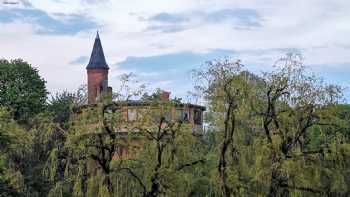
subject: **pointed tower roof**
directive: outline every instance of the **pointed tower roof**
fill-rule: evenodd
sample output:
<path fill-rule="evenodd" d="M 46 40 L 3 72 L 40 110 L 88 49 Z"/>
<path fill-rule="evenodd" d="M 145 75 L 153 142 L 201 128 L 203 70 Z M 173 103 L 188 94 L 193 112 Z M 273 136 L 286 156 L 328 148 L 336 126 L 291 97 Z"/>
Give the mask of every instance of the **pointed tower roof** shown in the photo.
<path fill-rule="evenodd" d="M 87 69 L 106 69 L 108 70 L 109 68 L 106 62 L 101 42 L 98 31 L 97 32 L 97 33 L 94 44 L 90 59 L 90 60 L 86 68 Z"/>

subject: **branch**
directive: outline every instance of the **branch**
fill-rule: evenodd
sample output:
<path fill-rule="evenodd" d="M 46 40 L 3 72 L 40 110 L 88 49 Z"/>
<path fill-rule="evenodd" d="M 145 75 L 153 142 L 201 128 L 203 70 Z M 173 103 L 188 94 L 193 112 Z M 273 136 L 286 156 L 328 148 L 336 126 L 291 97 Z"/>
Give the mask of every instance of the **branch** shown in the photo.
<path fill-rule="evenodd" d="M 319 154 L 323 153 L 323 149 L 319 149 L 321 150 L 307 151 L 301 152 L 305 155 L 312 154 Z"/>
<path fill-rule="evenodd" d="M 91 144 L 93 145 L 88 144 L 84 146 L 87 148 L 90 147 L 101 149 L 103 149 L 108 151 L 112 151 L 111 150 L 108 146 L 99 145 L 95 145 Z"/>
<path fill-rule="evenodd" d="M 93 154 L 90 154 L 90 157 L 94 160 L 98 162 L 106 174 L 109 174 L 109 169 L 107 165 L 106 167 L 106 163 L 105 160 L 100 158 L 97 156 Z"/>
<path fill-rule="evenodd" d="M 323 191 L 316 189 L 305 187 L 292 186 L 286 185 L 281 185 L 281 186 L 286 188 L 298 190 L 308 192 L 315 193 L 319 193 L 317 194 L 322 193 L 323 193 Z"/>
<path fill-rule="evenodd" d="M 176 168 L 176 171 L 179 171 L 187 167 L 190 167 L 200 163 L 203 164 L 205 163 L 205 160 L 203 159 L 201 159 L 190 163 L 184 164 Z"/>
<path fill-rule="evenodd" d="M 142 181 L 141 178 L 140 178 L 129 168 L 119 168 L 118 171 L 127 171 L 127 173 L 129 173 L 132 177 L 136 179 L 136 180 L 140 185 L 142 188 L 144 194 L 146 194 L 146 187 Z"/>

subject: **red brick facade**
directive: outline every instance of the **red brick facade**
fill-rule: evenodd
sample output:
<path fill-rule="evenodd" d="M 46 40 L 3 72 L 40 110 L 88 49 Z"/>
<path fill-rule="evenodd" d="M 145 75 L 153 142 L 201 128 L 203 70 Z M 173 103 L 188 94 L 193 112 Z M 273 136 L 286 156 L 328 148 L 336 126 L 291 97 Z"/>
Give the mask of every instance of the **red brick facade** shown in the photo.
<path fill-rule="evenodd" d="M 108 81 L 108 70 L 106 69 L 89 69 L 87 70 L 88 80 L 88 102 L 89 104 L 93 104 L 96 103 L 96 99 L 101 95 L 103 83 L 104 81 Z"/>

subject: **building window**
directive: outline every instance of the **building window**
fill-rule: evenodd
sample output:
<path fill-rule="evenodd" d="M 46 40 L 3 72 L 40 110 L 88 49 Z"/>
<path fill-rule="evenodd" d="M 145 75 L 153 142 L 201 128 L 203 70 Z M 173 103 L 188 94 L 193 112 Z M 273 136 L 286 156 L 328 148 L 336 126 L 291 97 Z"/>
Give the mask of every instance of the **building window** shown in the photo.
<path fill-rule="evenodd" d="M 137 119 L 137 113 L 136 109 L 128 109 L 128 121 L 136 121 Z"/>
<path fill-rule="evenodd" d="M 178 121 L 188 122 L 189 120 L 189 115 L 188 111 L 184 111 L 183 109 L 177 109 L 176 112 L 176 117 Z"/>
<path fill-rule="evenodd" d="M 176 112 L 176 120 L 178 121 L 182 121 L 182 110 L 181 109 L 177 109 Z"/>
<path fill-rule="evenodd" d="M 164 116 L 166 122 L 170 122 L 171 120 L 171 112 L 166 112 L 165 111 Z"/>
<path fill-rule="evenodd" d="M 202 123 L 202 111 L 200 110 L 194 110 L 194 123 L 198 125 L 201 125 Z"/>

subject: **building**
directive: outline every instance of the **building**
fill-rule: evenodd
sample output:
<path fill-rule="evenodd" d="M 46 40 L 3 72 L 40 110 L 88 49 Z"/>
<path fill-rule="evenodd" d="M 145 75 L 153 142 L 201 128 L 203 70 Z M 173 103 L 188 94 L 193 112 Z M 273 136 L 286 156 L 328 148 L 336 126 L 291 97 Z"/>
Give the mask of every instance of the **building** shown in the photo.
<path fill-rule="evenodd" d="M 88 104 L 91 105 L 97 104 L 104 94 L 112 93 L 112 88 L 108 86 L 108 75 L 109 67 L 106 61 L 103 50 L 100 37 L 98 31 L 97 33 L 88 65 L 86 67 L 88 79 Z M 174 104 L 168 112 L 166 112 L 166 118 L 170 121 L 181 121 L 192 126 L 194 133 L 201 133 L 203 126 L 203 112 L 205 111 L 205 107 L 197 105 L 186 103 L 181 103 L 177 102 L 179 103 Z M 124 119 L 128 122 L 132 122 L 137 121 L 139 111 L 151 105 L 151 102 L 144 101 L 138 100 L 140 101 L 129 101 L 121 103 L 114 102 L 115 105 L 119 105 L 121 110 L 123 114 Z M 165 92 L 165 91 L 161 94 L 159 102 L 160 104 L 168 102 L 170 97 L 170 92 Z"/>
<path fill-rule="evenodd" d="M 137 148 L 130 149 L 129 145 L 122 146 L 124 148 L 119 147 L 112 159 L 120 159 L 120 157 L 127 157 L 131 156 L 141 148 L 142 148 L 143 140 L 136 129 L 130 129 L 136 126 L 135 125 L 146 122 L 152 122 L 145 126 L 150 127 L 158 126 L 160 117 L 164 117 L 165 121 L 164 126 L 171 122 L 180 122 L 188 127 L 192 130 L 192 134 L 197 135 L 201 135 L 203 128 L 203 112 L 205 111 L 205 107 L 187 103 L 175 102 L 170 100 L 170 92 L 163 91 L 160 95 L 160 99 L 156 100 L 139 100 L 116 102 L 108 101 L 108 110 L 111 115 L 115 115 L 119 117 L 117 121 L 119 126 L 114 128 L 115 132 L 117 132 L 119 137 L 130 140 L 124 141 L 128 144 L 133 144 L 132 146 Z M 99 34 L 97 33 L 88 65 L 86 66 L 88 82 L 88 105 L 82 106 L 76 116 L 77 119 L 88 120 L 86 127 L 84 130 L 87 133 L 96 133 L 102 125 L 98 117 L 99 115 L 94 112 L 99 103 L 105 99 L 110 99 L 112 98 L 104 95 L 111 95 L 112 91 L 112 88 L 108 86 L 108 77 L 109 67 L 106 61 L 103 50 Z M 145 121 L 145 117 L 146 117 L 153 120 L 151 121 Z M 130 139 L 130 135 L 134 136 Z"/>
<path fill-rule="evenodd" d="M 111 91 L 111 89 L 108 85 L 108 75 L 109 67 L 106 62 L 102 46 L 101 41 L 99 37 L 99 33 L 97 31 L 97 33 L 93 47 L 93 48 L 89 62 L 86 68 L 87 72 L 88 80 L 88 103 L 91 104 L 95 104 L 101 96 L 105 93 L 109 91 Z"/>

